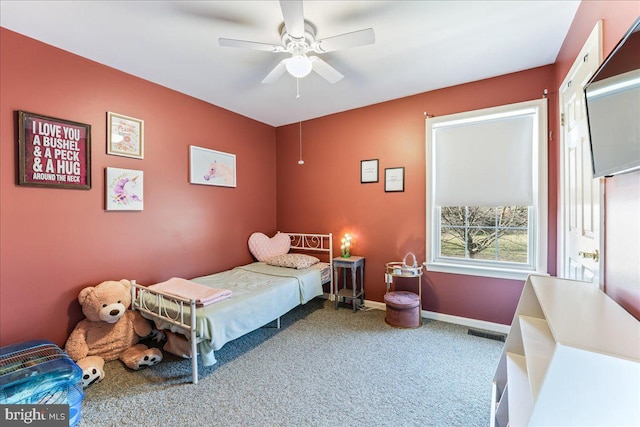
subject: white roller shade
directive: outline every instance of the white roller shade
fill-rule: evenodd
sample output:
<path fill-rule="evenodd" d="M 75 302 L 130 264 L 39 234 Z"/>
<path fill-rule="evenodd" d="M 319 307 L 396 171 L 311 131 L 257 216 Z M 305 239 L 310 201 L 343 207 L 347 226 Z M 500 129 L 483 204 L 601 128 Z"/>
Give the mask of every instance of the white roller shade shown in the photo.
<path fill-rule="evenodd" d="M 537 121 L 536 112 L 530 109 L 520 114 L 503 117 L 494 117 L 472 122 L 446 123 L 433 126 L 433 143 L 435 166 L 434 201 L 436 206 L 481 206 L 485 207 L 506 206 L 533 206 L 533 159 L 537 138 Z"/>

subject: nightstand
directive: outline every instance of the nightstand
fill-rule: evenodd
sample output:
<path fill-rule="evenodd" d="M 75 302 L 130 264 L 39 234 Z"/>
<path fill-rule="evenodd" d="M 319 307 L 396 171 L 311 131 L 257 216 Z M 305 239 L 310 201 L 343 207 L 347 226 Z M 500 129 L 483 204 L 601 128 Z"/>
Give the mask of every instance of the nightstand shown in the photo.
<path fill-rule="evenodd" d="M 334 277 L 334 294 L 335 308 L 337 309 L 340 298 L 352 300 L 353 307 L 353 311 L 356 312 L 357 308 L 364 305 L 364 271 L 365 257 L 356 256 L 352 256 L 347 258 L 341 257 L 337 257 L 332 260 Z M 351 269 L 351 278 L 352 288 L 346 288 L 346 269 Z M 342 287 L 339 286 L 339 269 L 343 269 L 342 276 Z M 361 300 L 359 305 L 355 302 L 358 298 Z M 359 284 L 357 280 L 358 274 L 359 269 Z"/>

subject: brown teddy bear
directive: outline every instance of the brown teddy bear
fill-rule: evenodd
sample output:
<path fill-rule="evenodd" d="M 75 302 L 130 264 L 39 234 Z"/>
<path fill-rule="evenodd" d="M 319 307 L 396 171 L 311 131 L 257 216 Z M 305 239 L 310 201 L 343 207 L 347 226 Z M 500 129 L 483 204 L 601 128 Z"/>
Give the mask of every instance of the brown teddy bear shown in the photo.
<path fill-rule="evenodd" d="M 65 351 L 83 370 L 83 388 L 104 379 L 104 362 L 119 359 L 128 367 L 135 370 L 157 364 L 162 360 L 162 352 L 156 348 L 149 348 L 143 344 L 138 344 L 140 339 L 152 335 L 153 330 L 150 322 L 141 316 L 137 311 L 129 310 L 131 303 L 131 282 L 127 280 L 105 281 L 94 287 L 88 287 L 81 290 L 78 299 L 86 318 L 78 323 L 66 342 Z"/>

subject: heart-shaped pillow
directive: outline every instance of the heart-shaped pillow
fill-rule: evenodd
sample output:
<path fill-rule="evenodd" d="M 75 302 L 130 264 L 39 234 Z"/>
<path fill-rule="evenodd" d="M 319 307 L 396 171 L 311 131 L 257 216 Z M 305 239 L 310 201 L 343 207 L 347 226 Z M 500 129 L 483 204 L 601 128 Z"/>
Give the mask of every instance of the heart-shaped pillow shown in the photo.
<path fill-rule="evenodd" d="M 265 261 L 270 258 L 278 255 L 282 255 L 288 253 L 290 248 L 291 242 L 289 235 L 285 233 L 277 233 L 274 237 L 270 238 L 264 234 L 259 232 L 255 232 L 250 237 L 248 241 L 249 250 L 254 257 L 259 261 Z"/>

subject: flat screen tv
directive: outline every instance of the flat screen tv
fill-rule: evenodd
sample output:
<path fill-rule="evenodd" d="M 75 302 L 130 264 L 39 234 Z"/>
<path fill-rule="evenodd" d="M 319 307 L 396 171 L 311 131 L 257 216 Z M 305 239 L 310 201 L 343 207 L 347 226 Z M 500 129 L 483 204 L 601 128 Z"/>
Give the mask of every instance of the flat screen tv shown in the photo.
<path fill-rule="evenodd" d="M 594 178 L 610 176 L 640 170 L 640 18 L 638 18 L 615 48 L 608 56 L 585 86 L 585 93 Z"/>

